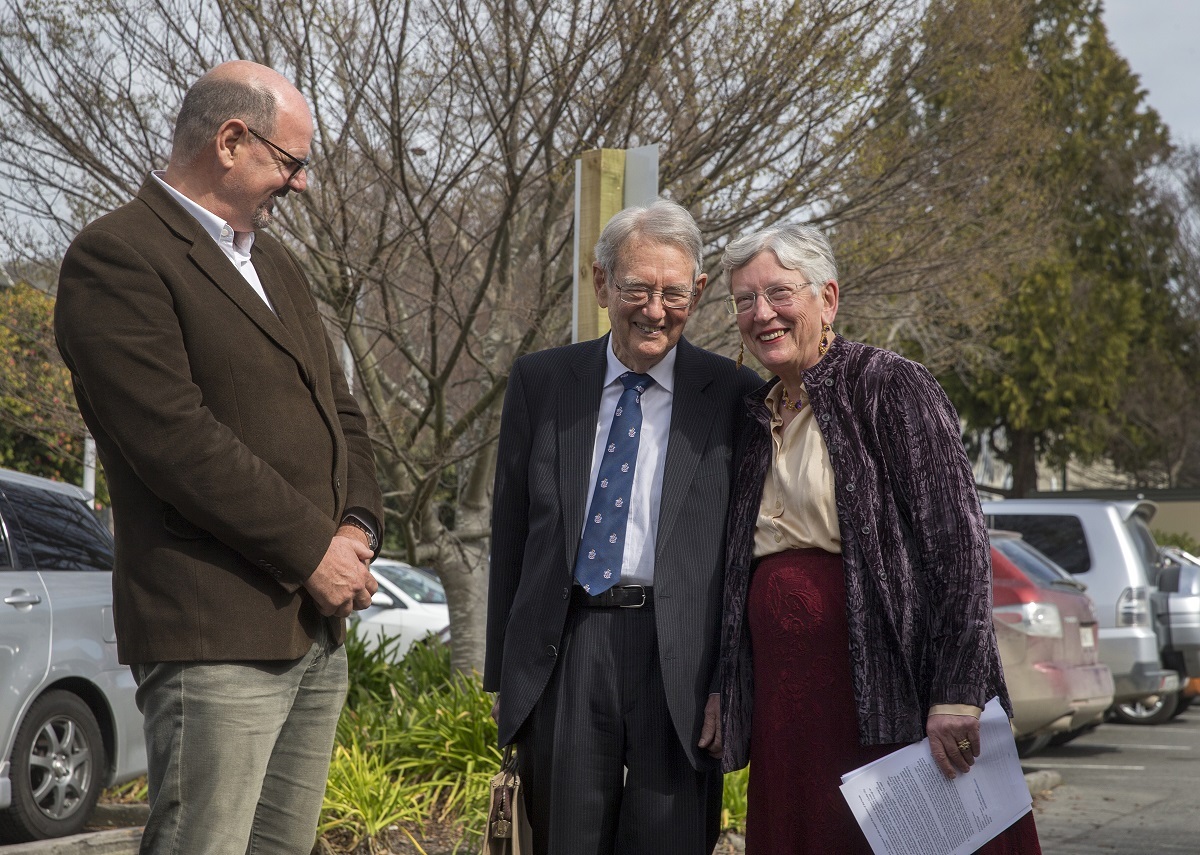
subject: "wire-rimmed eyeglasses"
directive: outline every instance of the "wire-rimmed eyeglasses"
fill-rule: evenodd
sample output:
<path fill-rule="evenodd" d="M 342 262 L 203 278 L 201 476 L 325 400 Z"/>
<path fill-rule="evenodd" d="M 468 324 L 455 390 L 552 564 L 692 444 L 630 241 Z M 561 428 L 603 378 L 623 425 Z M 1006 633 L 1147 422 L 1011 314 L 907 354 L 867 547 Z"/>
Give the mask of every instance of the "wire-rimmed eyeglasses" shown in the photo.
<path fill-rule="evenodd" d="M 733 315 L 739 315 L 753 311 L 760 296 L 766 300 L 773 308 L 781 308 L 790 305 L 794 300 L 802 287 L 812 288 L 812 284 L 807 282 L 781 284 L 769 287 L 762 292 L 746 292 L 730 295 L 724 298 L 723 302 L 728 312 Z"/>
<path fill-rule="evenodd" d="M 660 290 L 652 289 L 642 286 L 618 286 L 617 287 L 621 301 L 627 304 L 637 306 L 643 306 L 648 304 L 652 296 L 657 295 L 661 300 L 663 307 L 671 309 L 684 309 L 690 306 L 694 293 L 694 289 L 670 288 Z"/>
<path fill-rule="evenodd" d="M 254 129 L 247 126 L 247 131 L 252 135 L 269 146 L 288 160 L 293 166 L 287 180 L 290 183 L 301 170 L 306 170 L 310 167 L 312 160 L 311 156 L 303 159 L 298 158 L 269 139 L 264 135 Z"/>

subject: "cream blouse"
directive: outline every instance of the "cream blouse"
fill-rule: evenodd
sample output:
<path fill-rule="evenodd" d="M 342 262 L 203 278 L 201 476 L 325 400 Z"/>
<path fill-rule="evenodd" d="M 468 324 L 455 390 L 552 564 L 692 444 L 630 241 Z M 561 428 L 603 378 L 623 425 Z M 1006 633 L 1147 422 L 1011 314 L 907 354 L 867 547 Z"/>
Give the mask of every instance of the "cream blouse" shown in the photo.
<path fill-rule="evenodd" d="M 773 445 L 772 464 L 765 483 L 755 535 L 754 558 L 791 549 L 816 547 L 832 553 L 841 554 L 841 540 L 836 508 L 834 475 L 827 447 L 818 427 L 803 387 L 799 393 L 805 405 L 786 427 L 780 414 L 783 385 L 781 381 L 771 389 L 765 400 L 772 414 L 771 433 Z"/>

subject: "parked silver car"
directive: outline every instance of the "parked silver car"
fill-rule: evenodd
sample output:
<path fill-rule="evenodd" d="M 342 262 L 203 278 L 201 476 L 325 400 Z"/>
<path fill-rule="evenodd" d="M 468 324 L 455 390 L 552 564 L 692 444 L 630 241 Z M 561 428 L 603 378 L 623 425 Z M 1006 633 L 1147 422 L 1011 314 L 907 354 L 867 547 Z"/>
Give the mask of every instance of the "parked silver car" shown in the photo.
<path fill-rule="evenodd" d="M 113 539 L 88 506 L 88 495 L 77 487 L 0 469 L 0 688 L 0 843 L 45 839 L 76 833 L 84 824 L 102 788 L 143 774 L 146 766 L 141 716 L 134 702 L 135 685 L 129 668 L 118 664 L 112 610 L 111 578 Z"/>
<path fill-rule="evenodd" d="M 1170 640 L 1159 637 L 1153 598 L 1153 538 L 1146 523 L 1156 510 L 1152 503 L 1132 501 L 1119 502 L 1090 499 L 1020 499 L 982 502 L 989 527 L 1020 532 L 1027 541 L 1084 584 L 1094 602 L 1099 625 L 1099 659 L 1111 669 L 1115 685 L 1115 713 L 1119 716 L 1167 697 L 1175 699 L 1182 682 L 1178 671 L 1162 663 L 1172 661 Z"/>

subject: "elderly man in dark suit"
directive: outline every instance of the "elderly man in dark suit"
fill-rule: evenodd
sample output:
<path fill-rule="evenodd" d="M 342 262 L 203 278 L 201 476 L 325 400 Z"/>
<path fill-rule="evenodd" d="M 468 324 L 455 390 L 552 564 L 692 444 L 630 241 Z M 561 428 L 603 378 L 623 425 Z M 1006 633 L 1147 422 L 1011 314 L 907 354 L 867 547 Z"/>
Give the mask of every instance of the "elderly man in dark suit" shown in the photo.
<path fill-rule="evenodd" d="M 307 853 L 313 845 L 337 720 L 346 689 L 345 616 L 368 605 L 375 586 L 368 566 L 379 544 L 382 510 L 366 423 L 349 391 L 303 274 L 292 254 L 265 232 L 277 200 L 305 189 L 313 123 L 302 95 L 281 74 L 249 62 L 230 62 L 211 70 L 188 91 L 178 116 L 169 167 L 149 175 L 135 200 L 87 226 L 72 243 L 62 264 L 55 317 L 59 348 L 72 373 L 78 405 L 93 435 L 108 479 L 116 531 L 114 606 L 119 655 L 134 671 L 147 739 L 151 808 L 141 851 L 157 853 Z"/>
<path fill-rule="evenodd" d="M 689 344 L 681 333 L 708 280 L 701 270 L 701 235 L 684 208 L 662 200 L 646 208 L 627 208 L 608 222 L 597 245 L 593 279 L 599 304 L 608 310 L 611 334 L 601 339 L 521 357 L 511 371 L 503 412 L 494 495 L 485 688 L 499 692 L 495 708 L 502 745 L 516 741 L 537 853 L 544 855 L 696 855 L 713 850 L 718 829 L 722 782 L 713 758 L 721 755 L 716 674 L 725 518 L 735 426 L 742 396 L 761 384 L 755 373 Z"/>

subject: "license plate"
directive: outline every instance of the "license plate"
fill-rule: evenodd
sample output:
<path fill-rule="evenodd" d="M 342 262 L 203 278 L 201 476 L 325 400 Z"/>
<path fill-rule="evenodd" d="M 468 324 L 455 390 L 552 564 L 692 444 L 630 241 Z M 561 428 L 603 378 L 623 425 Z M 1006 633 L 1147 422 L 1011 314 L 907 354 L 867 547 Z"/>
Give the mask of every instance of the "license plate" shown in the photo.
<path fill-rule="evenodd" d="M 1080 626 L 1080 632 L 1081 644 L 1084 649 L 1095 648 L 1095 629 L 1091 626 Z"/>

